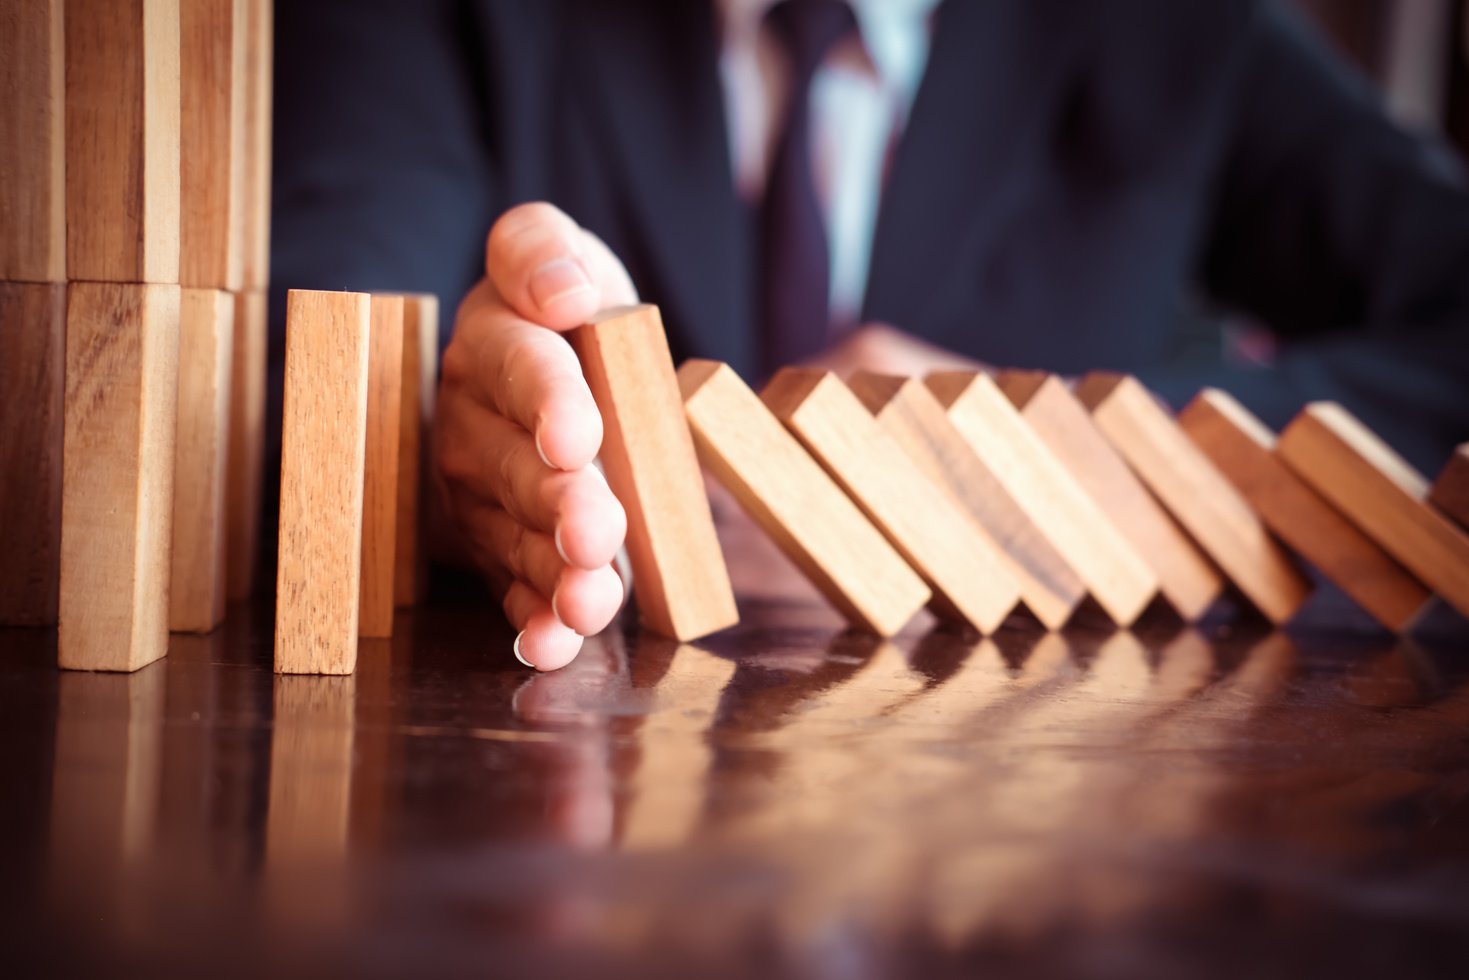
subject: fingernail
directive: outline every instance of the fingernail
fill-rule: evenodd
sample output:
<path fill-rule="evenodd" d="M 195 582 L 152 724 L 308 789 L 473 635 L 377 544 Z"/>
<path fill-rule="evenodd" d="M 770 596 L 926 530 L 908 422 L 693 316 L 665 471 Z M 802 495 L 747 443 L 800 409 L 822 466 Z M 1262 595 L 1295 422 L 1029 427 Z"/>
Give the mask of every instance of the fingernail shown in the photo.
<path fill-rule="evenodd" d="M 535 270 L 530 277 L 529 288 L 533 300 L 543 310 L 555 303 L 573 295 L 592 289 L 592 283 L 584 268 L 573 259 L 563 257 L 548 261 Z"/>
<path fill-rule="evenodd" d="M 534 438 L 535 446 L 540 457 L 549 469 L 557 469 L 549 459 L 542 445 L 541 437 L 543 422 L 538 420 Z"/>
<path fill-rule="evenodd" d="M 559 596 L 559 589 L 552 593 L 551 604 L 553 613 L 562 624 L 567 625 L 559 610 L 558 602 Z"/>
<path fill-rule="evenodd" d="M 513 653 L 517 660 L 525 666 L 534 669 L 534 665 L 524 658 L 520 651 L 521 641 L 524 634 L 522 630 L 515 638 L 513 645 Z"/>
<path fill-rule="evenodd" d="M 568 565 L 572 564 L 571 560 L 568 556 L 562 541 L 562 524 L 557 523 L 553 536 L 556 549 L 563 562 Z"/>

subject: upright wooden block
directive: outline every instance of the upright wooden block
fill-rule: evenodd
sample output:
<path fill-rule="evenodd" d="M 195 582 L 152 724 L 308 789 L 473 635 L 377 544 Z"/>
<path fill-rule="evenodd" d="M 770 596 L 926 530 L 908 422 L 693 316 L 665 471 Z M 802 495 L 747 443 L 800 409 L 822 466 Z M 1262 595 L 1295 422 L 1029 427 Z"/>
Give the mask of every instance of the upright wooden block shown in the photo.
<path fill-rule="evenodd" d="M 167 647 L 181 293 L 177 286 L 74 282 L 68 287 L 64 455 L 58 659 L 62 668 L 133 671 L 165 655 Z"/>
<path fill-rule="evenodd" d="M 0 0 L 0 282 L 65 282 L 65 115 L 64 0 Z"/>
<path fill-rule="evenodd" d="M 729 366 L 714 361 L 692 360 L 678 370 L 685 407 L 701 461 L 736 498 L 750 516 L 843 615 L 862 628 L 886 637 L 896 634 L 932 596 L 929 589 L 882 535 Z"/>
<path fill-rule="evenodd" d="M 1310 593 L 1310 586 L 1285 552 L 1272 540 L 1261 521 L 1238 491 L 1181 430 L 1177 423 L 1142 385 L 1129 376 L 1098 372 L 1087 376 L 1077 385 L 1076 396 L 1088 407 L 1095 422 L 1140 478 L 1243 593 L 1272 622 L 1280 624 L 1292 616 Z"/>
<path fill-rule="evenodd" d="M 1103 610 L 1119 625 L 1132 624 L 1158 591 L 1158 580 L 1149 566 L 1020 416 L 989 376 L 973 372 L 942 372 L 930 375 L 926 381 L 961 434 L 1080 577 Z"/>
<path fill-rule="evenodd" d="M 1469 616 L 1469 537 L 1427 504 L 1428 481 L 1345 409 L 1333 403 L 1319 402 L 1307 406 L 1280 434 L 1277 452 L 1292 469 L 1417 577 L 1463 615 Z"/>
<path fill-rule="evenodd" d="M 242 180 L 243 258 L 243 279 L 246 290 L 264 290 L 269 282 L 272 136 L 274 0 L 246 0 L 245 61 L 243 176 Z"/>
<path fill-rule="evenodd" d="M 67 272 L 71 280 L 125 282 L 178 283 L 180 263 L 180 0 L 66 0 L 66 150 Z"/>
<path fill-rule="evenodd" d="M 928 478 L 837 376 L 818 370 L 788 368 L 779 372 L 761 393 L 762 400 L 820 462 L 934 590 L 938 606 L 945 615 L 957 615 L 984 633 L 996 629 L 1020 599 L 1019 585 L 1009 563 L 948 494 Z"/>
<path fill-rule="evenodd" d="M 424 595 L 427 582 L 426 546 L 420 544 L 425 537 L 423 501 L 430 461 L 427 456 L 438 381 L 439 306 L 437 296 L 419 294 L 404 297 L 403 379 L 401 401 L 394 590 L 396 606 L 415 605 Z"/>
<path fill-rule="evenodd" d="M 1396 631 L 1407 629 L 1422 611 L 1431 594 L 1422 584 L 1305 483 L 1275 455 L 1276 436 L 1246 408 L 1222 390 L 1205 389 L 1177 416 L 1181 428 L 1241 493 L 1271 531 L 1321 571 L 1386 628 Z"/>
<path fill-rule="evenodd" d="M 370 335 L 370 300 L 366 294 L 293 290 L 288 294 L 275 649 L 275 670 L 281 673 L 350 674 L 355 667 L 358 634 Z"/>
<path fill-rule="evenodd" d="M 255 584 L 258 562 L 265 437 L 266 391 L 268 332 L 267 299 L 264 291 L 248 291 L 235 295 L 226 505 L 227 521 L 227 591 L 230 601 L 248 598 Z"/>
<path fill-rule="evenodd" d="M 362 528 L 361 595 L 358 634 L 363 637 L 391 637 L 394 614 L 395 556 L 399 472 L 400 414 L 403 383 L 404 301 L 401 296 L 373 295 L 370 302 L 371 320 Z"/>
<path fill-rule="evenodd" d="M 1224 582 L 1210 561 L 1147 490 L 1093 422 L 1086 409 L 1058 377 L 1041 371 L 1004 371 L 996 378 L 1000 388 L 1031 428 L 1155 572 L 1162 594 L 1185 621 L 1199 618 L 1219 599 Z"/>
<path fill-rule="evenodd" d="M 246 111 L 248 0 L 181 0 L 181 138 L 180 284 L 187 286 L 240 290 L 244 266 L 245 131 Z"/>
<path fill-rule="evenodd" d="M 568 333 L 604 421 L 602 459 L 607 481 L 627 512 L 627 548 L 634 575 L 634 593 L 644 623 L 657 632 L 686 642 L 738 623 L 735 601 L 706 496 L 658 309 L 647 305 L 606 311 L 592 322 Z"/>
<path fill-rule="evenodd" d="M 1459 446 L 1446 464 L 1431 488 L 1429 498 L 1433 505 L 1463 526 L 1469 529 L 1469 442 Z"/>
<path fill-rule="evenodd" d="M 1078 575 L 1035 525 L 987 463 L 975 453 L 931 391 L 918 380 L 861 371 L 849 380 L 851 389 L 930 480 L 947 490 L 972 518 L 981 532 L 1006 558 L 1019 583 L 1021 600 L 1048 629 L 1059 629 L 1085 597 L 1087 589 Z"/>

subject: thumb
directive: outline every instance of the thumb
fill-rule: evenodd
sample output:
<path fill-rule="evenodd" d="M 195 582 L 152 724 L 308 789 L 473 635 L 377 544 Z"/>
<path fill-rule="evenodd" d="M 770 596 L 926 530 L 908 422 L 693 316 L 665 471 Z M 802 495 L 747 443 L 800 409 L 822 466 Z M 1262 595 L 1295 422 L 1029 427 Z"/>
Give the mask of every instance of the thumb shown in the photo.
<path fill-rule="evenodd" d="M 597 277 L 598 257 L 587 255 L 587 236 L 571 217 L 549 203 L 537 202 L 517 206 L 504 213 L 491 228 L 486 245 L 486 274 L 499 294 L 517 315 L 529 321 L 559 331 L 578 326 L 592 317 L 605 303 Z"/>

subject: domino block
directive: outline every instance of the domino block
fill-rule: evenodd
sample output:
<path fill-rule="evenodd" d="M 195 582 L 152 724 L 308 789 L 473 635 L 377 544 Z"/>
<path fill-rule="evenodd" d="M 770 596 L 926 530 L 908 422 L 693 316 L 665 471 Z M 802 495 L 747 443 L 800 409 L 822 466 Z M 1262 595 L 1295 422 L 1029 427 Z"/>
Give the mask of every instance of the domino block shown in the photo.
<path fill-rule="evenodd" d="M 358 635 L 370 336 L 369 297 L 365 294 L 293 290 L 288 293 L 275 648 L 275 668 L 278 673 L 350 674 L 355 667 Z"/>
<path fill-rule="evenodd" d="M 1307 598 L 1311 586 L 1282 549 L 1272 539 L 1246 500 L 1185 434 L 1172 417 L 1135 378 L 1096 371 L 1080 381 L 1075 392 L 1104 434 L 1146 485 L 1249 600 L 1272 622 L 1279 624 L 1290 618 Z"/>
<path fill-rule="evenodd" d="M 1459 446 L 1448 461 L 1431 488 L 1429 498 L 1433 505 L 1464 527 L 1469 529 L 1469 442 Z"/>
<path fill-rule="evenodd" d="M 394 592 L 400 426 L 400 412 L 403 383 L 404 305 L 402 296 L 373 295 L 370 304 L 371 323 L 362 522 L 361 590 L 358 635 L 364 637 L 389 637 L 392 633 L 395 604 Z"/>
<path fill-rule="evenodd" d="M 930 590 L 882 535 L 729 366 L 712 361 L 692 360 L 677 371 L 685 406 L 700 460 L 736 498 L 743 508 L 839 611 L 858 626 L 881 636 L 894 636 L 931 598 Z"/>
<path fill-rule="evenodd" d="M 972 449 L 986 462 L 1017 503 L 1079 575 L 1098 605 L 1119 625 L 1132 624 L 1159 590 L 1155 573 L 1033 431 L 989 376 L 973 372 L 940 372 L 929 376 L 926 382 Z"/>
<path fill-rule="evenodd" d="M 426 488 L 429 438 L 437 390 L 438 366 L 439 306 L 437 297 L 430 295 L 404 296 L 403 374 L 401 401 L 394 590 L 395 604 L 409 607 L 420 601 L 426 591 L 427 577 L 426 547 L 420 545 L 425 536 L 422 502 Z"/>
<path fill-rule="evenodd" d="M 658 309 L 647 305 L 610 310 L 566 335 L 576 352 L 604 421 L 602 460 L 609 485 L 628 513 L 627 548 L 633 571 L 634 592 L 643 622 L 656 632 L 685 642 L 734 625 L 739 620 L 732 589 L 715 530 Z"/>
<path fill-rule="evenodd" d="M 226 504 L 227 595 L 231 601 L 249 597 L 257 575 L 265 443 L 266 387 L 268 334 L 267 297 L 261 290 L 235 294 Z"/>
<path fill-rule="evenodd" d="M 245 0 L 246 5 L 242 185 L 243 283 L 246 290 L 264 290 L 269 282 L 272 135 L 274 0 Z"/>
<path fill-rule="evenodd" d="M 66 281 L 65 162 L 65 111 L 64 0 L 0 0 L 0 117 L 0 281 L 37 283 Z"/>
<path fill-rule="evenodd" d="M 820 462 L 934 591 L 938 609 L 946 615 L 959 617 L 986 634 L 997 628 L 1020 599 L 1019 584 L 1006 560 L 945 491 L 928 479 L 837 376 L 820 370 L 788 368 L 778 372 L 761 394 L 762 400 Z"/>
<path fill-rule="evenodd" d="M 1178 415 L 1178 422 L 1188 436 L 1233 484 L 1274 534 L 1321 571 L 1386 628 L 1396 631 L 1406 630 L 1422 611 L 1431 594 L 1421 583 L 1307 485 L 1275 455 L 1276 436 L 1246 408 L 1224 391 L 1205 389 Z"/>
<path fill-rule="evenodd" d="M 133 671 L 165 655 L 167 648 L 181 294 L 178 286 L 75 282 L 68 287 L 61 560 L 58 649 L 60 666 L 69 669 Z"/>
<path fill-rule="evenodd" d="M 239 290 L 243 282 L 244 242 L 245 119 L 247 23 L 248 0 L 181 0 L 180 247 L 180 283 L 185 286 Z"/>

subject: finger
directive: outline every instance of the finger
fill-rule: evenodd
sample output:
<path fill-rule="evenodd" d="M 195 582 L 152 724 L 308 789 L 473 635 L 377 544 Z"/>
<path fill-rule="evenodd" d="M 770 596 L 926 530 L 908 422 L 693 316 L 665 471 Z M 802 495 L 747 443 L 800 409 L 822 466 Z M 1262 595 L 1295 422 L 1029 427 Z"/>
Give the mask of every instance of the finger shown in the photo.
<path fill-rule="evenodd" d="M 508 589 L 503 604 L 508 619 L 519 631 L 514 643 L 513 653 L 522 663 L 542 671 L 559 669 L 572 661 L 581 649 L 582 637 L 559 621 L 547 600 L 523 583 L 517 582 Z"/>
<path fill-rule="evenodd" d="M 493 224 L 486 245 L 486 273 L 508 305 L 521 317 L 553 330 L 565 330 L 585 322 L 604 305 L 599 288 L 584 254 L 586 239 L 578 225 L 566 214 L 548 203 L 538 202 L 512 207 Z"/>
<path fill-rule="evenodd" d="M 610 565 L 594 570 L 564 568 L 557 583 L 552 601 L 552 607 L 560 621 L 583 636 L 590 636 L 600 632 L 608 626 L 621 607 L 624 596 L 622 581 Z"/>

